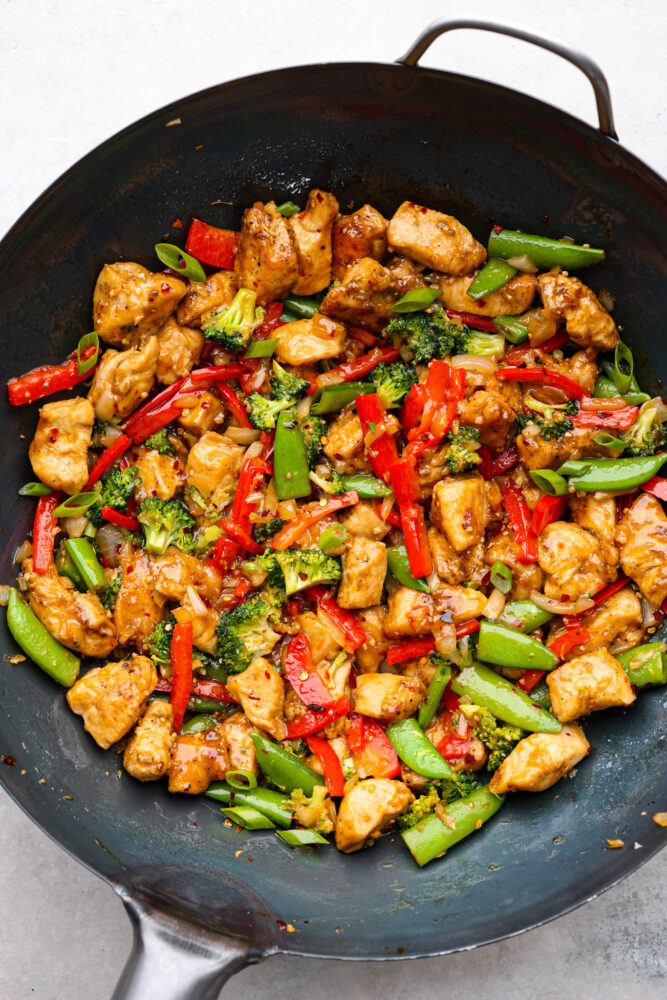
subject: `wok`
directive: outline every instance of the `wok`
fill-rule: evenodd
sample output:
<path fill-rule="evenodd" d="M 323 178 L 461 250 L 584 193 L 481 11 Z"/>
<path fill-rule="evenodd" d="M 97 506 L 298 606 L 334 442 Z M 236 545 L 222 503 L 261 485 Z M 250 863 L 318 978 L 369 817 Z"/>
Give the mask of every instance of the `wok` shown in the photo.
<path fill-rule="evenodd" d="M 0 245 L 0 271 L 9 277 L 0 290 L 3 380 L 39 363 L 60 361 L 90 324 L 91 291 L 102 264 L 123 257 L 153 266 L 152 244 L 170 234 L 173 219 L 191 214 L 223 227 L 237 227 L 241 210 L 255 199 L 302 200 L 311 185 L 334 191 L 343 208 L 369 200 L 387 215 L 406 197 L 452 213 L 483 239 L 494 222 L 545 233 L 567 233 L 609 251 L 609 261 L 589 276 L 618 295 L 617 319 L 634 351 L 641 383 L 657 394 L 667 367 L 667 349 L 659 334 L 663 323 L 665 182 L 615 141 L 610 100 L 602 71 L 583 55 L 514 27 L 462 20 L 434 24 L 397 64 L 337 64 L 308 66 L 257 75 L 209 89 L 152 114 L 107 141 L 65 174 L 26 212 Z M 120 772 L 118 757 L 97 749 L 52 682 L 36 668 L 1 663 L 0 746 L 18 764 L 2 768 L 1 781 L 22 808 L 62 847 L 115 888 L 125 902 L 136 932 L 134 948 L 114 997 L 118 1000 L 213 998 L 234 970 L 277 951 L 314 956 L 373 960 L 445 954 L 516 934 L 566 912 L 614 884 L 659 850 L 662 831 L 650 821 L 652 803 L 667 793 L 663 771 L 665 692 L 645 692 L 629 713 L 605 712 L 585 724 L 594 750 L 575 777 L 540 795 L 510 797 L 498 818 L 440 862 L 420 870 L 392 834 L 370 850 L 346 857 L 333 849 L 290 849 L 271 833 L 247 834 L 226 827 L 212 802 L 169 795 L 161 785 L 143 786 Z M 418 60 L 439 33 L 471 26 L 519 37 L 562 55 L 584 71 L 596 91 L 600 130 L 524 95 L 477 80 L 417 67 Z M 2 393 L 4 475 L 0 488 L 0 525 L 6 537 L 0 579 L 10 581 L 12 553 L 29 526 L 33 505 L 16 498 L 17 487 L 31 477 L 24 440 L 33 434 L 37 408 L 11 411 Z M 606 837 L 623 837 L 629 848 L 605 853 Z M 0 649 L 16 651 L 2 619 Z"/>

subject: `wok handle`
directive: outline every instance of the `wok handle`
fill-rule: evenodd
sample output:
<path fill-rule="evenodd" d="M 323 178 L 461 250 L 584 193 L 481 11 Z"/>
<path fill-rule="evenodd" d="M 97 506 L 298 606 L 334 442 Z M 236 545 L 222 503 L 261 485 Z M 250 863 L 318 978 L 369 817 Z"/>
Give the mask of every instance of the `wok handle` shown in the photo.
<path fill-rule="evenodd" d="M 230 938 L 216 935 L 160 912 L 144 906 L 136 900 L 121 894 L 133 926 L 134 938 L 131 952 L 111 1000 L 217 1000 L 224 985 L 231 976 L 260 957 L 251 953 L 246 943 Z"/>
<path fill-rule="evenodd" d="M 427 27 L 407 52 L 396 61 L 407 66 L 415 66 L 430 46 L 438 37 L 446 32 L 458 29 L 475 29 L 493 32 L 526 41 L 557 54 L 573 64 L 586 75 L 592 86 L 595 94 L 600 130 L 612 139 L 618 139 L 615 129 L 610 92 L 606 79 L 600 67 L 592 58 L 557 39 L 536 35 L 520 26 L 511 24 L 499 24 L 484 20 L 463 18 L 436 22 Z"/>

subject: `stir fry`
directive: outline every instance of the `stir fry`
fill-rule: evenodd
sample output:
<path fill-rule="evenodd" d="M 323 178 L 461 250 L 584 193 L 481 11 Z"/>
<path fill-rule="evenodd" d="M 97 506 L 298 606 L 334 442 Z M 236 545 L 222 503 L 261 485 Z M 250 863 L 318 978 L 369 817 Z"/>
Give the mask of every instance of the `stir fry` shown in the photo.
<path fill-rule="evenodd" d="M 17 551 L 18 583 L 6 589 L 8 627 L 27 657 L 67 689 L 66 702 L 100 748 L 118 747 L 127 775 L 144 782 L 167 779 L 169 793 L 209 796 L 220 804 L 228 826 L 274 831 L 290 846 L 334 843 L 344 853 L 367 847 L 395 825 L 419 866 L 435 859 L 494 816 L 510 792 L 543 792 L 583 762 L 591 749 L 581 721 L 592 712 L 631 706 L 641 690 L 667 681 L 666 645 L 655 637 L 667 597 L 667 479 L 663 479 L 665 403 L 642 392 L 613 318 L 610 292 L 595 294 L 575 273 L 605 260 L 602 249 L 495 227 L 485 248 L 458 219 L 406 200 L 389 220 L 369 204 L 341 217 L 334 194 L 313 189 L 305 206 L 257 202 L 244 212 L 238 233 L 193 220 L 183 247 L 157 243 L 158 271 L 127 261 L 104 264 L 94 289 L 93 327 L 62 365 L 44 366 L 9 381 L 10 403 L 20 407 L 66 389 L 72 394 L 42 404 L 29 458 L 37 480 L 18 491 L 35 502 L 33 533 Z"/>

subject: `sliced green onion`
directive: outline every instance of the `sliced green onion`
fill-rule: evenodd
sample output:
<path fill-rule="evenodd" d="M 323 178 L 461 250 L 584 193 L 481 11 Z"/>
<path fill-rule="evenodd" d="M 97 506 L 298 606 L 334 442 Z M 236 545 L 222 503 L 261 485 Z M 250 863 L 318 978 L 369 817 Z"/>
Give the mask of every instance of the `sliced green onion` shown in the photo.
<path fill-rule="evenodd" d="M 501 316 L 493 318 L 493 323 L 497 330 L 505 336 L 508 341 L 514 344 L 524 343 L 528 338 L 528 330 L 524 323 L 516 317 L 508 316 Z"/>
<path fill-rule="evenodd" d="M 52 511 L 52 516 L 57 517 L 79 517 L 85 513 L 99 500 L 100 496 L 99 492 L 95 491 L 87 491 L 68 497 L 58 506 Z"/>
<path fill-rule="evenodd" d="M 546 414 L 554 410 L 566 410 L 569 404 L 569 401 L 559 402 L 549 402 L 540 399 L 533 394 L 537 391 L 531 388 L 526 394 L 524 398 L 524 405 L 532 410 Z M 556 390 L 558 393 L 560 390 Z"/>
<path fill-rule="evenodd" d="M 243 791 L 251 790 L 257 787 L 257 779 L 253 772 L 244 769 L 228 770 L 225 775 L 225 780 L 232 788 Z"/>
<path fill-rule="evenodd" d="M 76 351 L 76 367 L 77 375 L 83 375 L 90 371 L 96 366 L 100 351 L 99 342 L 99 337 L 97 332 L 92 332 L 81 337 L 78 343 Z M 88 346 L 94 346 L 95 349 L 89 358 L 82 359 L 82 354 Z"/>
<path fill-rule="evenodd" d="M 216 728 L 220 724 L 218 720 L 212 716 L 207 714 L 197 714 L 190 718 L 187 722 L 183 723 L 179 731 L 180 735 L 206 732 Z"/>
<path fill-rule="evenodd" d="M 256 809 L 248 806 L 235 806 L 221 809 L 222 814 L 228 819 L 240 826 L 249 830 L 275 829 L 275 824 L 266 816 Z"/>
<path fill-rule="evenodd" d="M 390 311 L 396 313 L 404 313 L 420 311 L 424 310 L 439 298 L 441 294 L 441 289 L 437 288 L 422 288 L 409 291 L 392 306 L 390 307 Z"/>
<path fill-rule="evenodd" d="M 287 830 L 280 830 L 276 831 L 278 836 L 282 838 L 288 845 L 293 846 L 316 845 L 329 845 L 329 841 L 316 831 L 308 829 L 291 829 Z"/>
<path fill-rule="evenodd" d="M 603 447 L 615 450 L 624 450 L 627 443 L 620 438 L 605 432 L 599 432 L 594 438 L 595 443 Z"/>
<path fill-rule="evenodd" d="M 255 341 L 252 340 L 243 356 L 244 359 L 263 358 L 272 356 L 279 343 L 279 338 L 271 339 Z"/>
<path fill-rule="evenodd" d="M 30 482 L 22 486 L 18 491 L 18 495 L 23 496 L 37 496 L 35 497 L 45 496 L 51 493 L 51 489 L 42 483 L 40 482 Z"/>
<path fill-rule="evenodd" d="M 549 495 L 554 496 L 560 496 L 565 495 L 568 491 L 568 484 L 564 477 L 558 473 L 548 469 L 540 470 L 529 470 L 530 477 L 538 488 Z"/>
<path fill-rule="evenodd" d="M 328 528 L 319 536 L 318 543 L 318 547 L 324 551 L 334 549 L 345 543 L 347 536 L 347 528 L 343 525 L 337 524 Z"/>
<path fill-rule="evenodd" d="M 314 415 L 322 415 L 340 411 L 346 405 L 360 395 L 376 393 L 376 387 L 372 384 L 357 382 L 349 382 L 347 383 L 339 383 L 325 386 L 314 394 L 310 412 Z"/>
<path fill-rule="evenodd" d="M 613 382 L 621 393 L 626 392 L 630 387 L 634 369 L 634 361 L 632 351 L 620 340 L 615 348 L 614 357 L 614 373 L 611 377 Z"/>
<path fill-rule="evenodd" d="M 277 206 L 277 211 L 282 215 L 287 218 L 301 211 L 300 207 L 290 200 Z"/>
<path fill-rule="evenodd" d="M 498 561 L 493 564 L 490 573 L 490 579 L 491 585 L 499 590 L 502 594 L 506 595 L 511 590 L 513 581 L 513 574 L 511 569 L 504 563 Z"/>
<path fill-rule="evenodd" d="M 155 245 L 155 253 L 162 264 L 181 275 L 194 281 L 206 281 L 206 275 L 201 264 L 192 256 L 177 246 L 169 243 L 159 243 Z"/>

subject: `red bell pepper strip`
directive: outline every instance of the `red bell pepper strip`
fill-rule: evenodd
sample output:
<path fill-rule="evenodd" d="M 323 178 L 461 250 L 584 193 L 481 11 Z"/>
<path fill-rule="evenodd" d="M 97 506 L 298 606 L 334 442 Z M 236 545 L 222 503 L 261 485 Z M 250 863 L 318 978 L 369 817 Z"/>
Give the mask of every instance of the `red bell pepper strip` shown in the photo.
<path fill-rule="evenodd" d="M 374 346 L 377 342 L 377 336 L 359 327 L 348 327 L 347 333 L 349 338 L 358 342 L 365 346 L 370 347 Z"/>
<path fill-rule="evenodd" d="M 390 480 L 401 516 L 401 521 L 411 574 L 416 578 L 428 575 L 432 570 L 432 563 L 426 530 L 424 512 L 418 501 L 421 495 L 418 477 L 412 459 L 404 457 L 393 463 L 389 470 Z"/>
<path fill-rule="evenodd" d="M 533 346 L 529 344 L 513 346 L 507 353 L 504 360 L 507 365 L 516 365 L 526 360 L 530 352 L 538 350 L 545 353 L 550 353 L 565 346 L 568 342 L 569 338 L 565 330 L 560 330 L 552 337 L 540 344 Z"/>
<path fill-rule="evenodd" d="M 378 501 L 375 506 L 375 513 L 387 523 L 400 528 L 402 525 L 400 513 L 393 508 L 390 509 L 387 514 L 383 514 L 383 501 Z"/>
<path fill-rule="evenodd" d="M 400 773 L 400 763 L 395 750 L 379 723 L 373 719 L 355 714 L 351 716 L 350 725 L 348 729 L 347 738 L 348 745 L 354 756 L 356 762 L 367 775 L 379 778 L 394 778 Z"/>
<path fill-rule="evenodd" d="M 204 679 L 193 680 L 191 690 L 191 695 L 209 698 L 223 702 L 237 704 L 236 700 L 232 698 L 227 689 L 225 684 L 219 681 L 204 678 Z M 159 677 L 155 689 L 155 690 L 168 693 L 172 691 L 172 682 L 166 678 Z"/>
<path fill-rule="evenodd" d="M 385 656 L 386 662 L 391 665 L 403 662 L 407 660 L 427 655 L 435 650 L 435 641 L 431 636 L 420 639 L 409 640 L 388 646 Z"/>
<path fill-rule="evenodd" d="M 234 265 L 234 260 L 238 245 L 239 234 L 232 231 L 219 229 L 194 218 L 190 226 L 185 246 L 187 252 L 202 262 L 218 268 L 231 269 Z"/>
<path fill-rule="evenodd" d="M 538 501 L 533 510 L 530 522 L 530 527 L 535 536 L 539 537 L 547 526 L 552 523 L 561 519 L 565 513 L 567 509 L 568 500 L 567 496 L 554 496 L 544 495 Z"/>
<path fill-rule="evenodd" d="M 422 413 L 426 404 L 428 396 L 427 389 L 425 384 L 415 384 L 409 390 L 402 407 L 401 414 L 401 423 L 406 435 L 420 423 Z"/>
<path fill-rule="evenodd" d="M 368 374 L 380 363 L 389 363 L 397 360 L 399 356 L 398 348 L 388 346 L 384 347 L 376 347 L 368 353 L 351 362 L 344 363 L 331 370 L 327 375 L 336 375 L 344 382 L 357 380 Z"/>
<path fill-rule="evenodd" d="M 226 534 L 242 548 L 254 554 L 260 554 L 265 551 L 265 547 L 257 543 L 247 531 L 240 525 L 230 518 L 221 521 L 220 526 Z"/>
<path fill-rule="evenodd" d="M 105 520 L 122 528 L 135 531 L 140 529 L 140 522 L 134 518 L 122 513 L 107 505 L 102 507 L 101 514 Z"/>
<path fill-rule="evenodd" d="M 451 376 L 451 380 L 445 405 L 440 407 L 432 417 L 430 429 L 424 434 L 419 427 L 408 434 L 413 438 L 404 450 L 404 456 L 408 456 L 416 461 L 423 455 L 425 451 L 441 442 L 451 427 L 457 412 L 459 404 L 464 397 L 465 385 L 465 372 L 461 369 L 453 369 Z"/>
<path fill-rule="evenodd" d="M 248 368 L 247 362 L 242 363 L 232 363 L 224 365 L 212 365 L 193 370 L 188 376 L 189 380 L 193 385 L 202 382 L 210 382 L 211 384 L 228 379 L 238 378 L 247 372 Z"/>
<path fill-rule="evenodd" d="M 607 409 L 605 405 L 600 405 L 595 409 L 583 408 L 572 416 L 572 421 L 575 426 L 584 427 L 607 427 L 623 429 L 629 429 L 635 421 L 639 408 L 635 406 L 625 406 L 621 408 Z M 596 404 L 604 404 L 604 399 L 595 399 Z"/>
<path fill-rule="evenodd" d="M 381 434 L 366 446 L 369 462 L 376 476 L 384 481 L 392 463 L 398 459 L 398 452 L 394 436 L 386 432 Z M 378 394 L 373 393 L 357 397 L 355 401 L 364 436 L 368 435 L 373 429 L 384 425 L 387 415 L 386 410 Z"/>
<path fill-rule="evenodd" d="M 597 606 L 622 589 L 630 582 L 629 578 L 622 573 L 617 580 L 605 587 L 592 598 L 594 603 L 593 606 Z"/>
<path fill-rule="evenodd" d="M 238 526 L 246 535 L 250 536 L 251 527 L 250 514 L 254 512 L 259 500 L 248 500 L 248 496 L 253 492 L 257 484 L 268 471 L 266 463 L 261 457 L 250 457 L 245 460 L 240 472 L 234 496 L 230 520 L 233 524 Z M 213 566 L 223 575 L 228 572 L 241 547 L 239 542 L 223 534 L 216 542 L 206 558 L 206 563 Z"/>
<path fill-rule="evenodd" d="M 320 676 L 313 668 L 311 650 L 307 637 L 303 634 L 298 634 L 291 639 L 288 646 L 285 659 L 285 675 L 301 700 L 310 708 L 314 710 L 324 707 L 330 707 L 334 700 L 329 690 Z"/>
<path fill-rule="evenodd" d="M 644 491 L 647 492 L 663 501 L 667 501 L 667 478 L 660 477 L 656 475 L 639 487 Z"/>
<path fill-rule="evenodd" d="M 172 672 L 172 687 L 170 699 L 173 711 L 173 730 L 178 733 L 181 727 L 192 688 L 193 652 L 193 629 L 192 622 L 179 622 L 174 626 L 170 645 L 170 656 Z"/>
<path fill-rule="evenodd" d="M 535 670 L 526 670 L 516 683 L 519 688 L 528 693 L 536 686 L 545 674 L 545 671 Z"/>
<path fill-rule="evenodd" d="M 474 619 L 464 623 L 456 627 L 456 637 L 457 639 L 474 633 L 479 630 L 480 624 L 478 620 Z"/>
<path fill-rule="evenodd" d="M 359 498 L 357 491 L 349 491 L 339 496 L 333 496 L 323 501 L 318 501 L 301 509 L 298 515 L 290 521 L 273 536 L 272 545 L 273 550 L 283 551 L 289 548 L 313 525 L 334 512 L 357 503 Z"/>
<path fill-rule="evenodd" d="M 271 336 L 279 325 L 283 310 L 283 303 L 278 301 L 273 301 L 267 307 L 263 321 L 253 330 L 252 337 L 253 340 L 260 340 L 271 339 Z"/>
<path fill-rule="evenodd" d="M 464 757 L 469 752 L 471 743 L 471 737 L 469 733 L 466 737 L 462 737 L 452 734 L 447 734 L 438 744 L 436 748 L 443 757 L 448 760 Z"/>
<path fill-rule="evenodd" d="M 494 470 L 493 459 L 490 451 L 487 447 L 482 446 L 477 453 L 481 460 L 477 468 L 484 479 L 488 481 L 494 478 Z"/>
<path fill-rule="evenodd" d="M 77 354 L 75 350 L 68 357 L 64 363 L 59 365 L 43 365 L 31 370 L 23 375 L 10 379 L 7 384 L 10 405 L 17 406 L 27 404 L 56 392 L 68 389 L 91 377 L 94 369 L 88 370 L 81 375 L 77 374 Z M 81 352 L 81 361 L 88 360 L 98 348 L 90 345 Z"/>
<path fill-rule="evenodd" d="M 518 558 L 519 562 L 526 564 L 537 562 L 537 538 L 531 527 L 531 512 L 521 492 L 514 483 L 508 482 L 502 490 L 503 505 L 508 514 L 515 538 L 520 551 Z"/>
<path fill-rule="evenodd" d="M 452 384 L 453 371 L 448 362 L 439 359 L 435 359 L 430 362 L 425 385 L 426 393 L 426 399 L 419 425 L 409 432 L 408 437 L 412 440 L 420 437 L 430 430 L 435 415 L 441 407 L 445 404 L 449 397 Z"/>
<path fill-rule="evenodd" d="M 580 624 L 575 628 L 568 627 L 566 631 L 556 637 L 553 641 L 548 644 L 548 648 L 557 656 L 562 659 L 575 647 L 589 640 L 591 635 L 585 627 Z"/>
<path fill-rule="evenodd" d="M 233 388 L 224 382 L 218 382 L 215 387 L 217 393 L 231 412 L 240 426 L 244 428 L 252 428 L 247 412 L 240 398 Z"/>
<path fill-rule="evenodd" d="M 497 368 L 495 375 L 498 379 L 540 384 L 560 389 L 570 398 L 581 399 L 591 395 L 586 389 L 573 380 L 549 369 L 511 367 Z"/>
<path fill-rule="evenodd" d="M 342 696 L 323 711 L 309 711 L 295 721 L 286 723 L 286 735 L 288 739 L 307 736 L 318 732 L 333 722 L 349 713 L 349 701 L 347 696 Z"/>
<path fill-rule="evenodd" d="M 519 458 L 518 450 L 516 445 L 512 444 L 495 458 L 492 462 L 493 477 L 499 476 L 504 474 L 518 464 Z"/>
<path fill-rule="evenodd" d="M 84 487 L 84 491 L 89 491 L 92 487 L 101 477 L 123 454 L 130 446 L 132 442 L 127 434 L 121 434 L 113 443 L 104 450 L 91 469 L 88 479 Z"/>
<path fill-rule="evenodd" d="M 322 586 L 309 587 L 305 592 L 306 596 L 320 607 L 342 633 L 346 641 L 345 647 L 346 652 L 353 652 L 366 643 L 368 636 L 353 614 L 349 611 L 341 608 L 331 594 Z"/>
<path fill-rule="evenodd" d="M 52 516 L 52 512 L 58 507 L 60 500 L 60 493 L 55 491 L 47 495 L 39 498 L 36 506 L 33 529 L 33 568 L 36 573 L 43 574 L 47 573 L 51 563 L 55 537 L 58 530 L 58 519 Z"/>
<path fill-rule="evenodd" d="M 335 797 L 343 797 L 345 781 L 340 759 L 328 741 L 314 736 L 306 736 L 306 742 L 312 754 L 316 756 L 321 764 L 325 780 L 330 796 Z"/>
<path fill-rule="evenodd" d="M 451 319 L 458 319 L 464 324 L 472 328 L 493 333 L 499 333 L 491 319 L 481 316 L 451 309 L 445 309 L 446 315 Z"/>

